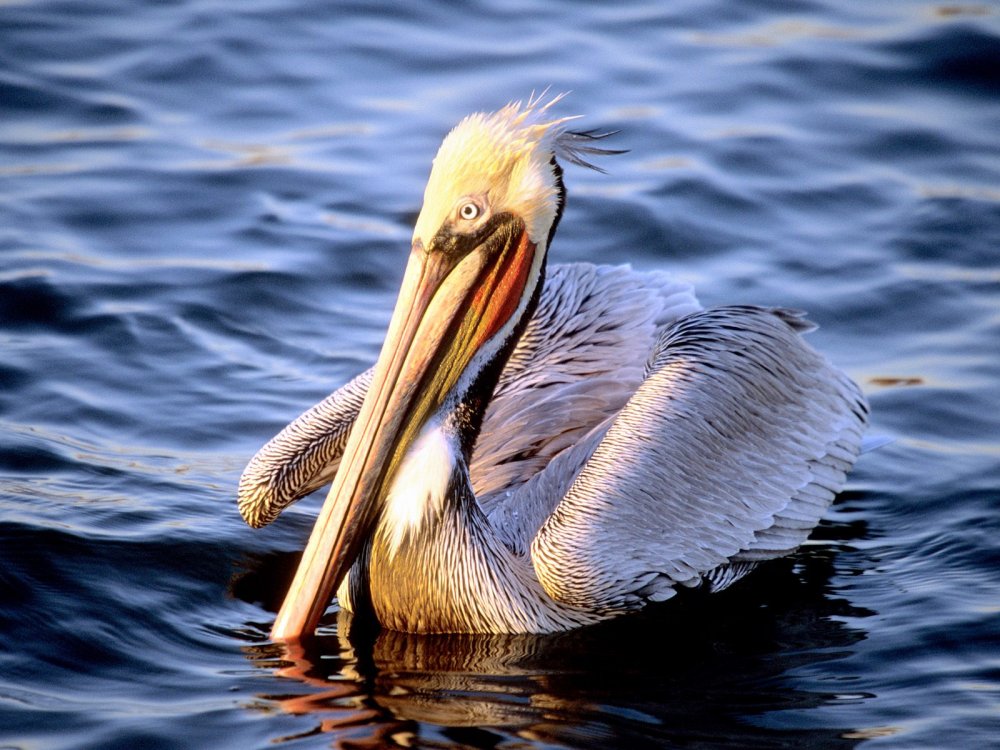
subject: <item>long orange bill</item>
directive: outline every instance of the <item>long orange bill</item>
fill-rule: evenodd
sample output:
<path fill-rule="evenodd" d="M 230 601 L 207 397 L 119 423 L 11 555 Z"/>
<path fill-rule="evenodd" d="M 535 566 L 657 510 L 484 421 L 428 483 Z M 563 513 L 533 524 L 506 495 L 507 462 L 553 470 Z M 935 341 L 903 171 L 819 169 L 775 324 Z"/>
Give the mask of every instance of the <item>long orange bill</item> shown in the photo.
<path fill-rule="evenodd" d="M 498 216 L 488 237 L 459 258 L 454 252 L 425 251 L 419 242 L 414 244 L 387 336 L 376 366 L 374 378 L 350 435 L 334 482 L 318 517 L 295 576 L 270 633 L 274 640 L 291 641 L 313 632 L 336 590 L 373 530 L 383 506 L 386 492 L 405 452 L 428 419 L 434 415 L 477 351 L 509 321 L 524 296 L 537 247 L 529 239 L 520 218 Z"/>

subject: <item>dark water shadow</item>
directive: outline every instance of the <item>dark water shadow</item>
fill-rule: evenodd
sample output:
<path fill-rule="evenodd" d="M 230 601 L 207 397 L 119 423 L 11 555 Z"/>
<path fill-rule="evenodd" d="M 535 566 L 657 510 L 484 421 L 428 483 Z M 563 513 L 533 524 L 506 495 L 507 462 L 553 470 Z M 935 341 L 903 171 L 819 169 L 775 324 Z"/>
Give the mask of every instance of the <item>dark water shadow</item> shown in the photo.
<path fill-rule="evenodd" d="M 243 647 L 247 658 L 276 677 L 274 690 L 259 694 L 253 708 L 312 718 L 302 733 L 273 739 L 278 742 L 329 733 L 331 747 L 464 747 L 535 746 L 629 748 L 641 747 L 842 748 L 855 746 L 850 727 L 794 728 L 781 721 L 781 712 L 809 710 L 838 700 L 834 695 L 808 690 L 794 674 L 803 668 L 846 656 L 866 634 L 843 620 L 871 615 L 830 594 L 834 549 L 832 545 L 812 549 L 798 557 L 769 564 L 728 591 L 712 595 L 690 592 L 653 610 L 573 632 L 546 636 L 415 635 L 383 630 L 340 611 L 314 637 L 295 645 L 263 643 Z M 823 536 L 835 545 L 865 531 L 828 524 Z M 258 584 L 283 577 L 263 564 Z M 253 571 L 240 584 L 240 597 L 255 587 Z"/>

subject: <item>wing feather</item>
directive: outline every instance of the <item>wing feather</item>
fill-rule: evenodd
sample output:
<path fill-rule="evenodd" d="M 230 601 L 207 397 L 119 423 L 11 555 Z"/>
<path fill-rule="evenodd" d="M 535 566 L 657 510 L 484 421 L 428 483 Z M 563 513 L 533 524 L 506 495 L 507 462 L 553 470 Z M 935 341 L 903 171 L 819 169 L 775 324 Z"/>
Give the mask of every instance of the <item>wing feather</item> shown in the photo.
<path fill-rule="evenodd" d="M 508 361 L 486 413 L 482 430 L 469 466 L 474 490 L 481 505 L 489 515 L 516 489 L 551 463 L 557 455 L 580 442 L 598 425 L 619 412 L 643 380 L 643 366 L 662 326 L 682 315 L 700 309 L 690 285 L 674 281 L 664 273 L 640 273 L 623 266 L 613 267 L 582 263 L 550 267 L 538 308 Z"/>
<path fill-rule="evenodd" d="M 847 471 L 857 455 L 868 409 L 856 385 L 817 354 L 798 334 L 808 327 L 795 312 L 748 307 L 724 307 L 687 315 L 668 328 L 650 357 L 647 378 L 615 420 L 578 476 L 531 543 L 531 556 L 539 578 L 549 595 L 567 604 L 609 612 L 636 609 L 648 601 L 670 598 L 678 584 L 723 587 L 744 574 L 755 561 L 784 554 L 801 544 L 844 483 Z"/>
<path fill-rule="evenodd" d="M 690 286 L 659 272 L 639 273 L 628 268 L 578 264 L 550 266 L 538 307 L 506 365 L 484 419 L 484 425 L 470 467 L 474 490 L 488 512 L 502 506 L 517 488 L 621 409 L 642 379 L 642 366 L 660 327 L 679 316 L 701 308 Z M 238 505 L 249 525 L 259 527 L 273 521 L 286 506 L 329 483 L 335 475 L 343 449 L 374 373 L 370 368 L 298 417 L 271 440 L 249 461 L 239 483 Z M 547 506 L 530 528 L 531 536 L 551 508 Z"/>
<path fill-rule="evenodd" d="M 337 470 L 349 433 L 373 378 L 373 368 L 369 368 L 309 409 L 283 429 L 254 455 L 242 474 L 238 489 L 238 507 L 245 521 L 255 529 L 270 523 L 290 504 L 331 482 Z"/>

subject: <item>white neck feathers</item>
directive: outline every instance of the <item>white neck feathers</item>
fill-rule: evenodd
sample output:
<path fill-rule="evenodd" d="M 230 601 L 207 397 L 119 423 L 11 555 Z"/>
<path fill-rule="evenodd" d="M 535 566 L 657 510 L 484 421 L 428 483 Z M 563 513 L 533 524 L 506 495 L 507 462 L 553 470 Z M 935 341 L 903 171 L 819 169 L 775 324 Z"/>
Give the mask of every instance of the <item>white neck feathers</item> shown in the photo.
<path fill-rule="evenodd" d="M 386 536 L 387 548 L 391 557 L 395 557 L 405 540 L 416 537 L 424 524 L 441 513 L 460 451 L 455 437 L 446 430 L 441 420 L 434 418 L 427 423 L 406 453 L 390 487 L 380 528 Z"/>

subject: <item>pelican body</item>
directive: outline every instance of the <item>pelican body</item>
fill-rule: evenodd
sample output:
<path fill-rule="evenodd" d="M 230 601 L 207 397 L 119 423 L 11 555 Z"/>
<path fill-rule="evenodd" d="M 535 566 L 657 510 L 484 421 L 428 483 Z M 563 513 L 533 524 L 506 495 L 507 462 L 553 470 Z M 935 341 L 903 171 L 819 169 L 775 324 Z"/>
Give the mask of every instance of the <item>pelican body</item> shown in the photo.
<path fill-rule="evenodd" d="M 591 167 L 585 158 L 610 152 L 595 142 L 604 135 L 572 132 L 547 113 L 555 101 L 510 104 L 496 113 L 470 115 L 446 137 L 433 163 L 398 300 L 377 363 L 284 429 L 251 460 L 240 481 L 240 510 L 250 526 L 263 526 L 292 501 L 333 481 L 271 635 L 288 642 L 314 630 L 336 590 L 342 608 L 371 610 L 384 627 L 409 632 L 546 633 L 587 625 L 668 599 L 681 587 L 725 588 L 763 560 L 787 554 L 803 542 L 841 487 L 858 454 L 868 408 L 856 385 L 809 346 L 800 335 L 812 327 L 795 311 L 744 306 L 701 309 L 690 287 L 662 274 L 580 264 L 546 267 L 547 252 L 566 201 L 560 161 Z"/>

